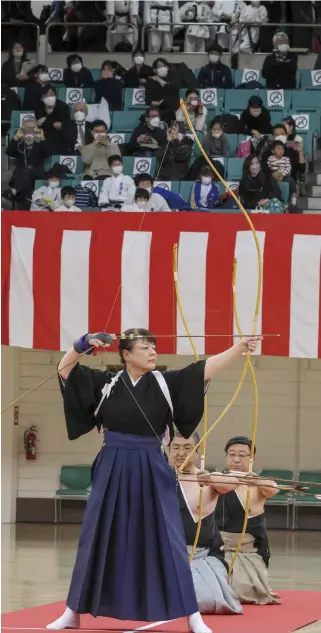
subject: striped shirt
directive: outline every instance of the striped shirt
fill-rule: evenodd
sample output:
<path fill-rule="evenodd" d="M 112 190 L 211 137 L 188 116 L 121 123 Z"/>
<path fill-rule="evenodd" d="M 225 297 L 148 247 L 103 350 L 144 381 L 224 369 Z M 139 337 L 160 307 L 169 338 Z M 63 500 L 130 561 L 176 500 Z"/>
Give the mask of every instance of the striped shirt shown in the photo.
<path fill-rule="evenodd" d="M 96 194 L 91 190 L 79 184 L 75 188 L 76 194 L 75 199 L 75 203 L 77 207 L 84 208 L 93 208 L 98 207 L 98 199 Z"/>
<path fill-rule="evenodd" d="M 277 171 L 282 173 L 282 174 L 286 176 L 291 174 L 291 166 L 290 159 L 286 156 L 281 157 L 283 158 L 278 158 L 274 155 L 272 155 L 268 158 L 267 163 L 267 165 L 269 169 L 273 172 Z"/>

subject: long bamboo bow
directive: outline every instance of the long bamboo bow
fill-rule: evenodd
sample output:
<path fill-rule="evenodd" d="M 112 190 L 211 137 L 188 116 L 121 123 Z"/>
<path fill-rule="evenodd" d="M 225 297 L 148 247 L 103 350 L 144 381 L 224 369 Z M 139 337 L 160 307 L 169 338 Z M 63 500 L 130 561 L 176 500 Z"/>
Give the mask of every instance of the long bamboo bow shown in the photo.
<path fill-rule="evenodd" d="M 184 114 L 188 126 L 201 153 L 215 174 L 235 201 L 243 214 L 251 230 L 255 243 L 257 253 L 258 271 L 257 292 L 251 334 L 255 336 L 257 327 L 258 317 L 262 292 L 262 255 L 258 238 L 255 228 L 248 214 L 238 198 L 228 184 L 216 169 L 212 162 L 203 148 L 196 133 L 184 103 L 181 98 L 180 106 Z M 200 444 L 204 442 L 223 418 L 233 405 L 242 387 L 248 368 L 250 367 L 253 382 L 255 397 L 255 401 L 253 423 L 251 441 L 251 449 L 250 468 L 253 468 L 254 441 L 256 435 L 258 415 L 258 395 L 254 369 L 252 365 L 249 361 L 251 360 L 250 353 L 247 353 L 245 362 L 239 383 L 230 401 L 218 418 L 204 434 L 199 443 L 193 449 L 192 453 L 198 450 Z M 242 544 L 247 525 L 249 505 L 250 500 L 249 495 L 250 490 L 248 490 L 245 512 L 243 528 L 241 536 L 229 570 L 229 575 L 231 574 L 235 561 Z M 235 307 L 236 305 L 236 294 L 235 281 L 236 269 L 233 275 L 233 297 L 235 297 Z M 180 471 L 183 471 L 190 456 L 190 454 L 180 468 Z"/>
<path fill-rule="evenodd" d="M 179 311 L 185 330 L 190 342 L 196 361 L 199 361 L 199 356 L 186 320 L 184 314 L 179 292 L 178 271 L 177 242 L 173 248 L 173 272 L 175 292 L 177 304 Z M 195 553 L 201 529 L 203 509 L 203 486 L 200 486 L 198 514 L 198 522 L 194 541 L 189 558 L 190 562 L 192 561 Z M 203 437 L 205 438 L 207 428 L 207 398 L 205 393 L 204 398 L 203 429 Z M 204 470 L 205 468 L 206 440 L 204 439 L 201 444 L 201 469 Z"/>

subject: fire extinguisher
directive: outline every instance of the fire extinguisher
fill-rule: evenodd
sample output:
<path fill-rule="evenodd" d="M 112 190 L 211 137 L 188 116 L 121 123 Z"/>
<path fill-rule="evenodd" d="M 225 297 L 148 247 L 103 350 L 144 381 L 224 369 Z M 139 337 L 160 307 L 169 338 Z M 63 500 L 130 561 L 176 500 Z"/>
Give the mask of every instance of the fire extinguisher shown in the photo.
<path fill-rule="evenodd" d="M 33 426 L 26 430 L 26 431 L 24 435 L 24 442 L 26 458 L 28 460 L 36 460 L 36 456 L 37 428 L 36 426 Z"/>

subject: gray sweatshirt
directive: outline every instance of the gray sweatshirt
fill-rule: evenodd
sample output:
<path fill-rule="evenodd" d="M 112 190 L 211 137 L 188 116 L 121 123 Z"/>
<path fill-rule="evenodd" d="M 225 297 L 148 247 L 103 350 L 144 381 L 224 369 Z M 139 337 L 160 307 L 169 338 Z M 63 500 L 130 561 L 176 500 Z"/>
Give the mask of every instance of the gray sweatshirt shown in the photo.
<path fill-rule="evenodd" d="M 230 152 L 229 142 L 227 137 L 224 133 L 218 138 L 213 137 L 210 132 L 204 139 L 203 143 L 203 147 L 206 153 L 211 157 L 228 157 Z"/>

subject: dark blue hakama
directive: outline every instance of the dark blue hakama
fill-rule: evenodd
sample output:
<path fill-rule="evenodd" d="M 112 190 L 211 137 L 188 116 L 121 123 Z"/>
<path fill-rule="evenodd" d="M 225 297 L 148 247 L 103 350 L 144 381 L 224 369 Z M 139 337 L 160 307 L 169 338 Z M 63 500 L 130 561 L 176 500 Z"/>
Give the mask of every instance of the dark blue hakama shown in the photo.
<path fill-rule="evenodd" d="M 198 610 L 177 493 L 175 473 L 166 461 L 159 439 L 151 431 L 124 385 L 120 380 L 102 410 L 102 418 L 108 420 L 112 430 L 104 431 L 105 442 L 94 464 L 91 492 L 84 516 L 76 561 L 67 602 L 68 607 L 75 612 L 115 618 L 121 620 L 146 621 L 169 620 L 190 615 Z M 90 430 L 89 416 L 97 405 L 97 386 L 101 387 L 102 376 L 78 365 L 70 374 L 63 388 L 65 412 L 69 437 L 73 438 Z M 202 362 L 179 372 L 164 372 L 181 425 L 183 420 L 187 427 L 186 436 L 190 436 L 191 426 L 195 428 L 202 412 L 202 399 L 204 391 L 204 367 Z M 134 395 L 146 409 L 155 426 L 159 418 L 167 420 L 168 405 L 152 374 L 142 378 Z M 185 408 L 182 387 L 189 392 L 190 399 L 196 396 L 197 406 Z M 128 432 L 124 421 L 126 417 L 132 428 L 143 430 L 146 434 Z M 125 416 L 117 417 L 124 406 Z M 82 427 L 81 433 L 77 432 L 77 423 Z M 115 425 L 125 432 L 114 431 Z M 190 388 L 197 381 L 196 391 Z"/>

